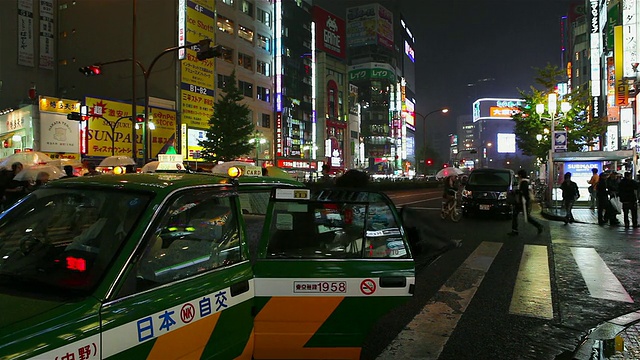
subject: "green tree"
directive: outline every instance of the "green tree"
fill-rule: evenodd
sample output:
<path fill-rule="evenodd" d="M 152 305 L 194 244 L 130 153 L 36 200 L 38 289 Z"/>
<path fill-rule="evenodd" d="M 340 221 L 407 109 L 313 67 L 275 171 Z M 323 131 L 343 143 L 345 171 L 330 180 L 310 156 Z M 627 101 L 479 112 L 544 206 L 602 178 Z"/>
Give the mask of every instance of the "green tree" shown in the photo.
<path fill-rule="evenodd" d="M 519 90 L 521 97 L 524 101 L 523 105 L 519 107 L 520 112 L 514 115 L 513 119 L 516 123 L 514 131 L 518 147 L 527 155 L 534 156 L 545 163 L 551 146 L 552 137 L 550 133 L 551 128 L 550 117 L 547 110 L 548 94 L 554 91 L 556 84 L 562 81 L 565 76 L 563 70 L 554 65 L 547 64 L 545 68 L 535 68 L 539 74 L 535 79 L 536 83 L 542 87 L 543 91 L 531 86 L 530 92 Z M 604 133 L 605 126 L 600 118 L 589 119 L 589 100 L 588 87 L 575 89 L 562 99 L 558 99 L 558 109 L 555 118 L 555 131 L 566 129 L 568 138 L 568 151 L 582 151 L 588 146 L 592 146 L 598 137 Z M 571 105 L 571 109 L 565 114 L 560 114 L 560 101 L 568 101 Z M 536 104 L 545 104 L 545 113 L 540 116 L 536 113 Z M 542 136 L 541 140 L 536 139 L 538 135 Z"/>
<path fill-rule="evenodd" d="M 254 125 L 250 118 L 250 111 L 247 105 L 239 103 L 245 98 L 237 86 L 235 72 L 234 70 L 222 90 L 224 94 L 220 100 L 215 103 L 214 112 L 208 123 L 209 127 L 206 133 L 206 139 L 199 141 L 199 145 L 203 147 L 200 155 L 207 161 L 215 162 L 220 161 L 230 161 L 248 153 L 254 149 L 255 145 L 249 142 L 255 129 Z"/>

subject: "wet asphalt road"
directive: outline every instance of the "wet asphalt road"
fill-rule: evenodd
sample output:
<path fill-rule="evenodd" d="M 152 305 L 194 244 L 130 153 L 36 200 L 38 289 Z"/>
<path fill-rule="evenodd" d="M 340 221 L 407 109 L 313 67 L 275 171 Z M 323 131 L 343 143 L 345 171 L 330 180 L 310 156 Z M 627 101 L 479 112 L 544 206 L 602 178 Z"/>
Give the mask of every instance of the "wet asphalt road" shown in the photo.
<path fill-rule="evenodd" d="M 640 262 L 640 229 L 630 230 L 586 224 L 565 225 L 561 222 L 547 221 L 536 215 L 545 226 L 545 231 L 538 236 L 533 226 L 520 223 L 520 236 L 514 237 L 506 236 L 510 229 L 510 220 L 488 217 L 463 218 L 459 223 L 441 220 L 439 212 L 441 190 L 388 192 L 398 207 L 411 207 L 419 214 L 421 223 L 428 227 L 433 243 L 425 246 L 425 251 L 416 255 L 416 293 L 410 301 L 381 320 L 368 338 L 362 354 L 362 359 L 553 359 L 564 351 L 573 351 L 587 331 L 601 322 L 637 309 L 640 296 L 638 267 Z M 446 240 L 457 240 L 461 246 L 446 248 Z M 448 250 L 438 255 L 436 248 Z"/>

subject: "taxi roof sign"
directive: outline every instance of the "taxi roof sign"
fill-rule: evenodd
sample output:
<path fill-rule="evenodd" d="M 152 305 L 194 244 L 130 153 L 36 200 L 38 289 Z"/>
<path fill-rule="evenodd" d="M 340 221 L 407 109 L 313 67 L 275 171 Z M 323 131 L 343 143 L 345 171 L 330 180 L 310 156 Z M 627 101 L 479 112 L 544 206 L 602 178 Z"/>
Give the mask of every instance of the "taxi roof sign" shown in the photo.
<path fill-rule="evenodd" d="M 159 162 L 156 171 L 176 171 L 185 170 L 183 163 L 183 158 L 181 154 L 158 154 L 158 160 Z"/>
<path fill-rule="evenodd" d="M 262 176 L 262 168 L 258 166 L 250 165 L 236 165 L 231 167 L 227 170 L 227 174 L 232 177 L 247 176 Z"/>
<path fill-rule="evenodd" d="M 275 199 L 292 200 L 310 200 L 310 189 L 293 189 L 275 188 Z"/>

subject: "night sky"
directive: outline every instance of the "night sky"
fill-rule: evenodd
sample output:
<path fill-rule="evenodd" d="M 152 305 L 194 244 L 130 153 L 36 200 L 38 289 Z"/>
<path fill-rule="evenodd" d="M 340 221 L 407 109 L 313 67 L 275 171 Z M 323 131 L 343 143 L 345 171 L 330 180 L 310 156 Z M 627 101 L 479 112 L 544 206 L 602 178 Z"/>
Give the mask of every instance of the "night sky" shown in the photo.
<path fill-rule="evenodd" d="M 395 12 L 399 9 L 403 14 L 416 40 L 416 92 L 417 112 L 424 114 L 442 107 L 449 107 L 452 111 L 446 115 L 435 114 L 428 117 L 427 132 L 455 132 L 455 121 L 457 116 L 471 114 L 471 105 L 475 99 L 483 97 L 500 97 L 519 98 L 518 89 L 529 90 L 536 73 L 533 68 L 542 68 L 548 63 L 561 66 L 561 32 L 560 19 L 567 14 L 571 0 L 405 0 L 388 1 L 356 0 L 315 0 L 314 3 L 344 18 L 346 8 L 376 2 Z M 421 118 L 417 117 L 417 134 L 422 133 Z"/>

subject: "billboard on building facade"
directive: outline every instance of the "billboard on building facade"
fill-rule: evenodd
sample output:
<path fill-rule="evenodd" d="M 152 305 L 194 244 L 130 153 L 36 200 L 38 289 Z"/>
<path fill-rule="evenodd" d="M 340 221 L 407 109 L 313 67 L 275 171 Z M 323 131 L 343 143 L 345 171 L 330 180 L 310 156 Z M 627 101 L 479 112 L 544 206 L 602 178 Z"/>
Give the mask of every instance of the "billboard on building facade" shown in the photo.
<path fill-rule="evenodd" d="M 132 156 L 132 144 L 134 123 L 131 119 L 131 104 L 114 100 L 86 97 L 85 102 L 89 109 L 89 120 L 87 120 L 87 156 L 105 156 L 117 155 Z M 154 157 L 168 144 L 175 143 L 176 111 L 150 107 L 149 112 L 150 116 L 149 121 L 155 125 L 155 129 L 147 130 L 151 146 L 149 156 Z M 142 141 L 142 129 L 135 129 L 137 156 L 138 157 L 143 146 Z M 137 113 L 144 113 L 144 106 L 137 106 Z"/>
<path fill-rule="evenodd" d="M 346 58 L 346 23 L 343 19 L 317 6 L 314 6 L 312 11 L 313 15 L 313 20 L 316 24 L 316 48 L 341 59 Z"/>
<path fill-rule="evenodd" d="M 362 6 L 347 8 L 347 46 L 352 47 L 371 45 L 382 45 L 393 50 L 393 15 L 389 10 L 378 4 L 370 4 Z"/>
<path fill-rule="evenodd" d="M 476 100 L 473 104 L 473 122 L 483 119 L 510 119 L 515 113 L 519 111 L 518 107 L 524 104 L 524 100 L 520 99 L 492 98 L 484 98 Z"/>

